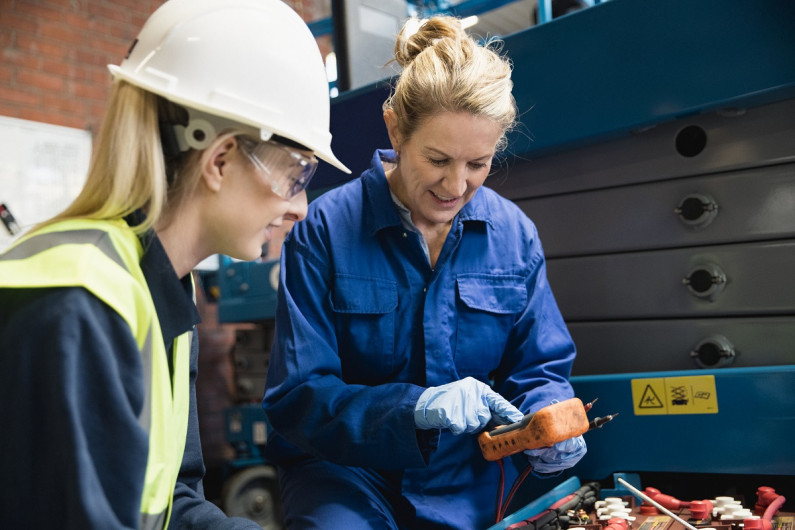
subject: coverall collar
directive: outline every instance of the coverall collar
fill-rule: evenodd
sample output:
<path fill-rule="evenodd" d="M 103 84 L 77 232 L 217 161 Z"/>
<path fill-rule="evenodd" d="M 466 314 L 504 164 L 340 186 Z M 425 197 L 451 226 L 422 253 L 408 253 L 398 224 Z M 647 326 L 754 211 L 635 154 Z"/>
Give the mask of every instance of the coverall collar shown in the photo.
<path fill-rule="evenodd" d="M 139 236 L 144 250 L 140 265 L 150 290 L 163 336 L 164 343 L 169 347 L 175 338 L 190 330 L 201 321 L 199 314 L 193 299 L 193 290 L 190 275 L 179 279 L 159 239 L 153 229 Z M 141 222 L 142 214 L 138 213 L 130 215 L 125 219 L 131 226 Z"/>
<path fill-rule="evenodd" d="M 389 150 L 376 150 L 373 156 L 370 168 L 363 173 L 362 177 L 366 200 L 364 206 L 365 219 L 371 220 L 369 231 L 373 235 L 383 229 L 393 227 L 402 228 L 401 220 L 396 208 L 383 208 L 382 205 L 392 203 L 390 192 L 384 169 L 383 162 L 393 162 L 397 159 L 394 150 Z M 487 223 L 492 227 L 489 207 L 479 188 L 474 196 L 458 213 L 454 222 L 467 222 L 471 221 Z"/>

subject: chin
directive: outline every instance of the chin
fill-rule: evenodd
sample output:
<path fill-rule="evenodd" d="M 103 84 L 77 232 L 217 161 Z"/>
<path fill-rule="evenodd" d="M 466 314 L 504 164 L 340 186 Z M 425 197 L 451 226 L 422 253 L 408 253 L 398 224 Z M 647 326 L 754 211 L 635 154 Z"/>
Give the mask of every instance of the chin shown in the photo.
<path fill-rule="evenodd" d="M 253 249 L 244 251 L 238 250 L 233 253 L 226 254 L 231 258 L 244 261 L 252 261 L 257 259 L 261 257 L 262 251 L 262 247 L 260 246 Z"/>

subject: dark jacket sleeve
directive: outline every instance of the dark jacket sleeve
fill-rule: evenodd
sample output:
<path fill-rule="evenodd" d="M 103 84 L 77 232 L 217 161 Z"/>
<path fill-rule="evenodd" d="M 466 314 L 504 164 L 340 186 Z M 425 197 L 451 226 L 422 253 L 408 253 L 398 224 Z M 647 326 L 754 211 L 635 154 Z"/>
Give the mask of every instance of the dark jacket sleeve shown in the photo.
<path fill-rule="evenodd" d="M 143 403 L 142 365 L 138 348 L 126 322 L 110 308 L 81 288 L 45 290 L 0 289 L 0 458 L 0 528 L 45 528 L 54 526 L 65 529 L 108 528 L 137 528 L 148 450 L 148 436 L 137 422 Z"/>
<path fill-rule="evenodd" d="M 194 333 L 191 349 L 190 368 L 190 413 L 185 450 L 177 483 L 175 489 L 172 515 L 169 528 L 201 529 L 240 529 L 261 530 L 261 526 L 250 520 L 239 518 L 228 518 L 221 509 L 205 499 L 202 482 L 205 471 L 200 440 L 195 383 L 198 372 L 198 335 Z"/>

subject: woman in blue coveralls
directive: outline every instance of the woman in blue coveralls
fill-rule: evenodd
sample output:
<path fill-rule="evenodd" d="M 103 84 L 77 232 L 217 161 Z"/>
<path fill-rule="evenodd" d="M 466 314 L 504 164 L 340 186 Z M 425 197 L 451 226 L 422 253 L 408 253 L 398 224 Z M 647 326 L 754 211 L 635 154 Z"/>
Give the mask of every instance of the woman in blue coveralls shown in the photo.
<path fill-rule="evenodd" d="M 394 48 L 402 72 L 383 111 L 393 150 L 378 150 L 362 177 L 324 194 L 310 205 L 307 219 L 296 225 L 284 244 L 275 340 L 263 405 L 276 434 L 268 441 L 267 456 L 278 465 L 286 521 L 289 528 L 486 528 L 492 524 L 500 468 L 482 457 L 475 435 L 491 421 L 509 423 L 554 401 L 574 396 L 567 379 L 576 352 L 546 280 L 544 257 L 534 224 L 514 205 L 483 185 L 515 119 L 510 63 L 491 44 L 480 45 L 465 34 L 457 18 L 433 17 L 411 35 L 405 25 Z M 526 455 L 536 474 L 556 473 L 575 464 L 586 451 L 581 436 Z"/>
<path fill-rule="evenodd" d="M 190 273 L 196 264 L 216 252 L 247 260 L 258 258 L 273 229 L 287 220 L 300 220 L 306 214 L 305 186 L 320 158 L 345 171 L 330 149 L 328 87 L 323 61 L 313 35 L 297 13 L 278 0 L 168 0 L 149 18 L 120 66 L 111 66 L 114 82 L 86 185 L 65 211 L 27 233 L 0 257 L 0 528 L 122 529 L 205 528 L 259 529 L 259 525 L 243 518 L 229 518 L 203 496 L 202 463 L 195 395 L 197 347 L 194 329 L 198 319 Z"/>

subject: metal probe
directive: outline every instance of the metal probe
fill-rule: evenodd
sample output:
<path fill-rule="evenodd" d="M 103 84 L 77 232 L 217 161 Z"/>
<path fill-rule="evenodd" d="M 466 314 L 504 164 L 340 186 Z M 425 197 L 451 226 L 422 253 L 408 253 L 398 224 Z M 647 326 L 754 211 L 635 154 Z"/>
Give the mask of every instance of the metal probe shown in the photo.
<path fill-rule="evenodd" d="M 627 488 L 633 493 L 647 502 L 651 504 L 690 530 L 698 530 L 697 528 L 691 525 L 657 502 L 652 499 L 620 477 L 616 477 L 616 480 Z"/>
<path fill-rule="evenodd" d="M 616 417 L 619 413 L 615 413 L 604 417 L 598 417 L 593 419 L 589 424 L 589 429 L 600 428 L 606 423 L 610 421 Z"/>

